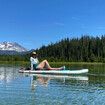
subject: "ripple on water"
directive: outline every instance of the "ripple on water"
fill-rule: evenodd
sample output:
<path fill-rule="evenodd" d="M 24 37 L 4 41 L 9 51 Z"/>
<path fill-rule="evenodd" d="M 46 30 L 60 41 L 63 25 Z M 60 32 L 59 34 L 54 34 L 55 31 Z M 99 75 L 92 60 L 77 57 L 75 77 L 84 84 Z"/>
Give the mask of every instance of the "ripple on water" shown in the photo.
<path fill-rule="evenodd" d="M 105 105 L 105 84 L 104 80 L 105 81 L 104 77 L 98 77 L 88 76 L 89 79 L 87 80 L 81 80 L 66 78 L 67 79 L 61 78 L 52 78 L 34 77 L 34 80 L 32 75 L 27 76 L 17 73 L 19 72 L 15 71 L 19 69 L 13 69 L 11 70 L 7 68 L 6 67 L 4 71 L 3 67 L 0 73 L 2 78 L 0 80 L 0 105 Z"/>

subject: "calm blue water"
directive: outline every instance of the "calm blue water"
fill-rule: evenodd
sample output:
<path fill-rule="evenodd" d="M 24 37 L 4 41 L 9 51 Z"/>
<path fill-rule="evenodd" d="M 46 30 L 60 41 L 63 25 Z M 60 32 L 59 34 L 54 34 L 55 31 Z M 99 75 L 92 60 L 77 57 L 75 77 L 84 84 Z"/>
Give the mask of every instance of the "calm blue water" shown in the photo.
<path fill-rule="evenodd" d="M 0 105 L 105 105 L 105 69 L 101 67 L 92 66 L 93 67 L 89 66 L 89 67 L 91 71 L 89 73 L 91 74 L 80 76 L 66 76 L 62 77 L 60 76 L 40 75 L 34 75 L 22 74 L 18 73 L 19 67 L 0 67 Z M 84 67 L 88 67 L 88 64 L 87 66 L 85 65 Z M 95 67 L 96 67 L 96 71 L 95 72 Z M 100 67 L 100 71 L 99 73 L 99 69 Z"/>

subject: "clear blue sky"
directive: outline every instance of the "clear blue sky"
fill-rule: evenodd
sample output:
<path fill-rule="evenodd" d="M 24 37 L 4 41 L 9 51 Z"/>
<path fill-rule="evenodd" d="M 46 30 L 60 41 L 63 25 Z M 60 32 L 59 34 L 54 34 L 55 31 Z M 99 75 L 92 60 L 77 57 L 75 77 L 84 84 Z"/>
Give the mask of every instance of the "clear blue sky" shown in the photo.
<path fill-rule="evenodd" d="M 46 45 L 52 42 L 55 42 L 67 37 L 71 38 L 74 37 L 79 37 L 84 34 L 94 35 L 98 35 L 105 34 L 105 0 L 0 0 L 0 42 L 4 41 L 8 41 L 17 42 L 22 45 L 28 49 L 37 48 L 41 47 L 42 45 Z"/>

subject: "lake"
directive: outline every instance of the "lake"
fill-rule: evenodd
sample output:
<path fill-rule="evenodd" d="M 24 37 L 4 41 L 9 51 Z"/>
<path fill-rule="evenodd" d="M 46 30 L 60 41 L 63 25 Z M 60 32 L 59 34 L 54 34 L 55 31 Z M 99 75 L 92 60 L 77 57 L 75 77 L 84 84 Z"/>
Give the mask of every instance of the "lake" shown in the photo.
<path fill-rule="evenodd" d="M 103 64 L 99 64 L 95 65 L 91 64 L 84 64 L 82 65 L 78 64 L 75 64 L 71 65 L 65 65 L 70 69 L 76 69 L 87 68 L 89 69 L 89 73 L 86 75 L 78 75 L 62 76 L 58 75 L 54 76 L 55 75 L 40 75 L 24 74 L 18 73 L 18 71 L 20 67 L 18 66 L 0 66 L 0 105 L 105 105 L 105 65 Z"/>

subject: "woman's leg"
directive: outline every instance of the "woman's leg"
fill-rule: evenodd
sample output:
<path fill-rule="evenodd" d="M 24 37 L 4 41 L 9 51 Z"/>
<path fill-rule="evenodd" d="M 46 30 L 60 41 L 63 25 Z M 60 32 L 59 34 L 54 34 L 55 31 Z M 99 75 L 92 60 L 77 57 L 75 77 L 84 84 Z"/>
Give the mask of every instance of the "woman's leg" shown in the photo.
<path fill-rule="evenodd" d="M 44 60 L 36 67 L 41 69 L 46 68 L 51 68 L 47 60 Z"/>
<path fill-rule="evenodd" d="M 45 68 L 49 70 L 60 70 L 65 69 L 63 67 L 57 68 L 52 68 L 49 64 L 47 60 L 45 60 L 41 62 L 37 67 L 37 68 L 41 69 Z"/>

